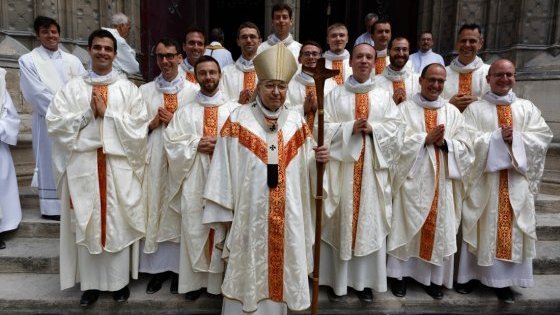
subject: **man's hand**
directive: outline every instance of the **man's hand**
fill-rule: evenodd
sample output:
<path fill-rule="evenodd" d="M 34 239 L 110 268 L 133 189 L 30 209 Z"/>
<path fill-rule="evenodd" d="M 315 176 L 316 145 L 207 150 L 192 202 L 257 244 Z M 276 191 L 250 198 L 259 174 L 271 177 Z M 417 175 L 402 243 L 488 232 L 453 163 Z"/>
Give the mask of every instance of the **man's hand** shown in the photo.
<path fill-rule="evenodd" d="M 429 132 L 428 133 L 425 139 L 425 144 L 428 145 L 434 144 L 438 146 L 444 145 L 443 144 L 445 129 L 444 124 L 440 124 Z"/>
<path fill-rule="evenodd" d="M 359 119 L 354 122 L 353 130 L 353 134 L 357 134 L 360 133 L 364 135 L 367 135 L 372 134 L 372 129 L 366 118 L 361 118 L 363 119 Z"/>
<path fill-rule="evenodd" d="M 502 130 L 502 137 L 504 141 L 505 142 L 511 145 L 512 144 L 513 136 L 513 132 L 512 127 L 509 127 L 505 125 L 503 125 L 501 126 Z"/>
<path fill-rule="evenodd" d="M 303 105 L 305 115 L 306 114 L 310 112 L 311 112 L 315 113 L 317 109 L 318 106 L 316 94 L 311 93 L 307 95 L 306 94 L 305 99 Z"/>
<path fill-rule="evenodd" d="M 240 91 L 238 103 L 241 104 L 245 104 L 249 103 L 253 93 L 248 89 L 242 89 L 244 90 Z"/>
<path fill-rule="evenodd" d="M 206 136 L 207 137 L 202 137 L 200 140 L 197 148 L 198 152 L 210 155 L 213 154 L 213 153 L 217 139 L 216 137 L 212 137 Z"/>
<path fill-rule="evenodd" d="M 150 122 L 148 126 L 149 130 L 153 130 L 159 127 L 161 123 L 161 122 L 159 118 L 159 114 L 156 114 L 155 116 Z"/>
<path fill-rule="evenodd" d="M 406 98 L 406 93 L 404 89 L 399 88 L 394 91 L 393 98 L 394 101 L 397 105 L 404 101 Z"/>
<path fill-rule="evenodd" d="M 329 151 L 327 146 L 325 145 L 318 147 L 317 146 L 312 149 L 315 151 L 315 157 L 317 162 L 324 163 L 328 162 L 329 158 Z"/>
<path fill-rule="evenodd" d="M 455 94 L 448 102 L 456 106 L 460 111 L 461 112 L 463 112 L 469 104 L 479 99 L 475 96 L 459 94 Z"/>
<path fill-rule="evenodd" d="M 106 104 L 102 97 L 100 93 L 93 91 L 92 102 L 92 109 L 95 108 L 93 111 L 96 118 L 99 116 L 103 118 L 106 110 Z"/>
<path fill-rule="evenodd" d="M 163 107 L 159 107 L 158 110 L 158 112 L 159 120 L 167 126 L 173 117 L 173 113 L 167 110 Z"/>

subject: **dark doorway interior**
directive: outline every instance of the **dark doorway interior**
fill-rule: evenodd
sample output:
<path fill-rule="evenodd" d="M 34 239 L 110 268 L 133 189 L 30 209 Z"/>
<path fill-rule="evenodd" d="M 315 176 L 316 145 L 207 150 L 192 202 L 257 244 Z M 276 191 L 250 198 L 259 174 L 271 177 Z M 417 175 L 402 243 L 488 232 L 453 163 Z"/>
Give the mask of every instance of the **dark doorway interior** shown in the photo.
<path fill-rule="evenodd" d="M 222 0 L 211 0 L 209 3 L 209 20 L 208 31 L 215 27 L 219 27 L 224 30 L 225 46 L 232 54 L 235 61 L 240 56 L 240 50 L 236 43 L 237 31 L 240 24 L 246 21 L 250 21 L 256 24 L 259 28 L 262 36 L 263 36 L 264 24 L 264 5 L 265 1 Z"/>

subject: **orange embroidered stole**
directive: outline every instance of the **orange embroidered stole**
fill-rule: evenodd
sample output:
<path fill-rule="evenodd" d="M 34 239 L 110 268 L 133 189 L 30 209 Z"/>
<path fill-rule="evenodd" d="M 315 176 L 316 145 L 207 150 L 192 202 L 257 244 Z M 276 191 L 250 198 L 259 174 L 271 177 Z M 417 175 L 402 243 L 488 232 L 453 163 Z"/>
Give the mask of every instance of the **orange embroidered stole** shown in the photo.
<path fill-rule="evenodd" d="M 439 150 L 436 146 L 435 150 L 436 164 L 435 191 L 430 210 L 421 230 L 419 257 L 427 261 L 431 261 L 434 244 L 436 228 L 438 207 L 439 191 L 440 161 Z M 425 122 L 426 128 L 426 132 L 429 132 L 437 127 L 437 109 L 425 109 L 424 111 Z"/>
<path fill-rule="evenodd" d="M 513 217 L 513 211 L 509 197 L 508 180 L 508 169 L 500 171 L 499 191 L 498 208 L 497 233 L 496 246 L 496 258 L 507 260 L 511 260 L 512 256 L 512 239 Z M 505 125 L 511 127 L 513 126 L 513 121 L 512 117 L 511 106 L 507 105 L 496 105 L 499 126 Z"/>
<path fill-rule="evenodd" d="M 195 77 L 194 73 L 193 73 L 186 71 L 186 77 L 187 81 L 197 84 L 198 84 L 198 83 Z"/>
<path fill-rule="evenodd" d="M 362 180 L 364 163 L 365 145 L 365 135 L 362 135 L 362 147 L 358 161 L 354 162 L 353 198 L 353 207 L 352 230 L 352 247 L 354 250 L 355 247 L 360 206 L 360 202 L 362 186 Z M 355 95 L 355 119 L 368 118 L 369 110 L 369 100 L 368 93 L 359 93 Z"/>
<path fill-rule="evenodd" d="M 310 129 L 313 129 L 314 123 L 315 112 L 312 111 L 306 114 L 305 115 L 305 119 L 307 124 Z M 306 84 L 305 88 L 306 92 L 305 93 L 306 97 L 309 95 L 314 95 L 316 98 L 316 89 L 314 85 L 312 86 L 307 86 Z"/>
<path fill-rule="evenodd" d="M 244 76 L 243 83 L 243 89 L 247 89 L 251 91 L 251 93 L 253 93 L 256 87 L 256 73 L 255 71 L 252 71 L 248 72 L 243 72 Z"/>
<path fill-rule="evenodd" d="M 406 95 L 405 82 L 404 80 L 402 81 L 392 81 L 393 92 L 395 93 L 399 89 L 404 91 L 405 95 L 404 102 L 406 99 Z"/>
<path fill-rule="evenodd" d="M 164 108 L 168 111 L 172 113 L 173 113 L 177 110 L 178 106 L 178 99 L 177 94 L 163 94 L 164 102 Z"/>
<path fill-rule="evenodd" d="M 458 94 L 467 95 L 472 95 L 472 72 L 468 72 L 470 73 L 460 73 L 459 76 L 459 81 Z"/>
<path fill-rule="evenodd" d="M 335 70 L 339 70 L 339 73 L 335 76 L 333 78 L 335 81 L 337 85 L 342 85 L 344 82 L 343 60 L 333 60 L 332 63 L 332 69 Z"/>
<path fill-rule="evenodd" d="M 217 137 L 218 133 L 218 113 L 219 107 L 215 106 L 213 107 L 204 107 L 203 130 L 203 136 Z M 210 261 L 212 256 L 214 245 L 215 230 L 210 228 L 208 239 L 208 256 Z M 210 155 L 210 159 L 213 157 Z"/>
<path fill-rule="evenodd" d="M 106 160 L 106 156 L 103 151 L 103 147 L 97 149 L 97 160 L 98 178 L 100 198 L 101 222 L 101 242 L 103 248 L 106 244 L 106 235 L 107 213 L 107 181 Z M 108 99 L 108 85 L 93 85 L 93 92 L 99 93 L 106 104 Z"/>
<path fill-rule="evenodd" d="M 375 61 L 375 74 L 381 74 L 385 68 L 386 66 L 386 58 L 384 57 L 377 57 Z"/>

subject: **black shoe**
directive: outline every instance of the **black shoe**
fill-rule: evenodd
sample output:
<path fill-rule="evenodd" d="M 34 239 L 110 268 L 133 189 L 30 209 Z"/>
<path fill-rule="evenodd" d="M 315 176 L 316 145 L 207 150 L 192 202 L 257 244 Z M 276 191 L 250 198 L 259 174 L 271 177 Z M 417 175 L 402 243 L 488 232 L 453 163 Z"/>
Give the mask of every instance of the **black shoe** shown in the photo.
<path fill-rule="evenodd" d="M 407 286 L 405 281 L 403 278 L 402 280 L 394 279 L 394 280 L 391 286 L 391 290 L 393 294 L 394 295 L 398 297 L 404 297 L 406 294 L 407 290 Z"/>
<path fill-rule="evenodd" d="M 2 240 L 0 240 L 0 249 L 5 249 L 6 247 L 6 245 L 4 241 Z"/>
<path fill-rule="evenodd" d="M 130 295 L 130 292 L 128 286 L 126 286 L 121 289 L 113 292 L 113 299 L 119 303 L 126 302 Z"/>
<path fill-rule="evenodd" d="M 465 283 L 456 283 L 455 286 L 455 291 L 461 294 L 470 294 L 474 289 L 477 281 L 475 280 L 471 280 Z"/>
<path fill-rule="evenodd" d="M 162 273 L 155 274 L 149 282 L 147 286 L 146 293 L 148 294 L 152 294 L 157 292 L 161 289 L 163 282 L 165 282 L 168 278 L 170 273 L 164 272 Z"/>
<path fill-rule="evenodd" d="M 100 294 L 100 290 L 86 290 L 82 295 L 80 301 L 80 306 L 82 307 L 86 307 L 90 306 L 96 302 Z"/>
<path fill-rule="evenodd" d="M 364 302 L 369 303 L 373 302 L 373 293 L 371 289 L 370 288 L 366 288 L 362 291 L 356 291 L 356 294 L 361 301 Z"/>
<path fill-rule="evenodd" d="M 178 274 L 174 273 L 172 273 L 171 278 L 170 293 L 174 294 L 178 294 Z"/>
<path fill-rule="evenodd" d="M 341 302 L 345 296 L 337 295 L 331 287 L 328 287 L 327 289 L 327 293 L 329 301 L 335 303 Z"/>
<path fill-rule="evenodd" d="M 500 301 L 501 301 L 508 304 L 513 304 L 514 302 L 514 296 L 513 292 L 510 287 L 505 287 L 503 288 L 494 288 L 496 295 Z"/>
<path fill-rule="evenodd" d="M 185 299 L 190 301 L 194 301 L 198 299 L 201 295 L 202 293 L 202 289 L 197 290 L 193 291 L 192 291 L 185 293 Z"/>
<path fill-rule="evenodd" d="M 432 283 L 428 286 L 423 285 L 423 287 L 426 293 L 432 297 L 433 299 L 440 300 L 442 299 L 444 295 L 441 286 L 437 285 L 436 285 Z"/>
<path fill-rule="evenodd" d="M 42 215 L 41 217 L 46 220 L 59 221 L 60 221 L 60 215 Z"/>

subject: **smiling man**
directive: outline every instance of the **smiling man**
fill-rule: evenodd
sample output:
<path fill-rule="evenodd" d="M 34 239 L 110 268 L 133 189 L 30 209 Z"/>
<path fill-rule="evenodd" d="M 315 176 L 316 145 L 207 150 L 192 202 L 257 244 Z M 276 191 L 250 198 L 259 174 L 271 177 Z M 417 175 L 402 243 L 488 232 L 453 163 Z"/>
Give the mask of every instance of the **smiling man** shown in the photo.
<path fill-rule="evenodd" d="M 253 63 L 253 58 L 257 55 L 257 50 L 261 42 L 261 36 L 258 28 L 253 22 L 244 22 L 239 26 L 237 36 L 237 43 L 241 50 L 241 55 L 233 65 L 226 66 L 222 71 L 222 76 L 220 81 L 221 89 L 229 99 L 236 101 L 241 104 L 247 104 L 251 99 L 255 90 L 257 82 L 256 74 Z"/>
<path fill-rule="evenodd" d="M 56 21 L 48 17 L 40 16 L 34 20 L 34 27 L 37 39 L 41 45 L 30 52 L 20 57 L 19 61 L 20 71 L 20 86 L 24 99 L 33 107 L 32 120 L 33 149 L 37 171 L 34 175 L 34 183 L 36 180 L 39 193 L 40 210 L 43 218 L 60 220 L 60 204 L 52 171 L 52 157 L 51 141 L 48 136 L 45 118 L 46 111 L 55 93 L 71 78 L 85 74 L 85 69 L 78 58 L 59 49 L 60 35 L 60 27 Z"/>
<path fill-rule="evenodd" d="M 338 86 L 325 97 L 325 142 L 330 145 L 331 156 L 325 175 L 329 180 L 329 197 L 325 202 L 325 214 L 322 233 L 321 254 L 320 285 L 329 286 L 329 298 L 334 301 L 340 301 L 351 286 L 356 291 L 361 301 L 373 302 L 373 290 L 380 292 L 386 291 L 386 237 L 389 232 L 391 207 L 391 195 L 389 170 L 394 166 L 401 145 L 404 126 L 397 108 L 389 93 L 376 87 L 371 77 L 375 62 L 375 50 L 370 44 L 360 44 L 353 47 L 350 62 L 353 72 L 343 86 Z"/>
<path fill-rule="evenodd" d="M 327 32 L 327 43 L 330 49 L 324 53 L 325 63 L 325 67 L 331 69 L 339 70 L 339 74 L 327 80 L 327 81 L 333 81 L 334 84 L 329 84 L 325 86 L 325 95 L 337 85 L 343 85 L 346 79 L 352 74 L 352 70 L 349 64 L 350 54 L 346 49 L 346 46 L 348 42 L 348 31 L 345 25 L 341 23 L 336 23 L 328 27 Z"/>
<path fill-rule="evenodd" d="M 447 68 L 447 81 L 445 85 L 442 97 L 449 100 L 450 103 L 456 106 L 462 112 L 471 103 L 477 100 L 490 89 L 486 80 L 486 76 L 489 68 L 477 54 L 482 47 L 484 42 L 480 26 L 476 24 L 465 24 L 459 29 L 456 47 L 458 55 Z"/>
<path fill-rule="evenodd" d="M 259 80 L 255 102 L 236 108 L 231 114 L 222 128 L 214 150 L 204 194 L 206 202 L 202 221 L 219 231 L 227 226 L 231 227 L 223 249 L 228 262 L 222 287 L 224 298 L 222 314 L 287 314 L 287 308 L 294 310 L 304 310 L 310 306 L 308 275 L 312 270 L 312 253 L 313 231 L 310 205 L 312 196 L 311 171 L 317 161 L 328 162 L 328 150 L 326 146 L 315 148 L 315 158 L 311 132 L 300 115 L 296 111 L 287 110 L 284 105 L 288 83 L 297 70 L 296 61 L 282 42 L 255 57 L 254 62 Z"/>
<path fill-rule="evenodd" d="M 457 282 L 457 292 L 468 293 L 473 290 L 473 280 L 479 280 L 482 284 L 494 288 L 497 296 L 502 302 L 514 303 L 512 286 L 533 287 L 532 259 L 536 256 L 535 245 L 536 240 L 535 203 L 539 182 L 543 172 L 547 148 L 552 138 L 552 132 L 541 115 L 540 111 L 531 101 L 519 98 L 512 90 L 515 84 L 516 69 L 513 63 L 505 59 L 499 59 L 490 66 L 486 79 L 491 90 L 483 95 L 481 100 L 470 104 L 463 113 L 466 123 L 476 131 L 474 140 L 475 160 L 469 176 L 469 192 L 463 204 L 462 230 L 463 238 Z"/>
<path fill-rule="evenodd" d="M 293 25 L 293 10 L 287 3 L 277 3 L 272 8 L 272 16 L 271 14 L 272 22 L 273 34 L 269 35 L 267 40 L 260 45 L 257 53 L 260 53 L 280 42 L 283 42 L 296 59 L 302 44 L 294 40 L 292 35 L 290 32 Z"/>
<path fill-rule="evenodd" d="M 454 253 L 457 251 L 456 238 L 460 220 L 463 185 L 461 178 L 465 178 L 472 161 L 470 135 L 465 129 L 464 119 L 456 107 L 448 103 L 440 97 L 446 78 L 445 66 L 435 63 L 424 68 L 419 80 L 421 91 L 398 106 L 407 127 L 405 133 L 404 143 L 394 175 L 393 184 L 393 208 L 391 229 L 387 243 L 388 258 L 387 263 L 387 275 L 395 279 L 390 288 L 395 296 L 402 297 L 406 295 L 406 277 L 411 277 L 422 285 L 425 291 L 435 299 L 443 298 L 442 285 L 451 289 L 453 285 Z"/>
<path fill-rule="evenodd" d="M 197 83 L 195 76 L 194 69 L 194 65 L 199 58 L 204 55 L 205 49 L 205 38 L 204 34 L 202 30 L 197 28 L 189 28 L 185 34 L 185 40 L 183 44 L 183 49 L 185 53 L 186 57 L 181 64 L 181 69 L 185 76 L 188 82 Z"/>
<path fill-rule="evenodd" d="M 131 26 L 131 22 L 128 16 L 120 12 L 115 14 L 111 18 L 111 28 L 102 28 L 109 31 L 117 40 L 117 49 L 119 53 L 115 59 L 114 64 L 114 69 L 130 75 L 140 73 L 139 63 L 136 59 L 136 52 L 126 41 L 130 33 Z"/>
<path fill-rule="evenodd" d="M 390 64 L 386 66 L 382 73 L 382 74 L 375 76 L 375 84 L 379 87 L 387 91 L 389 91 L 394 101 L 397 105 L 406 100 L 410 100 L 420 89 L 419 84 L 419 76 L 414 73 L 410 68 L 405 67 L 409 59 L 409 42 L 406 38 L 398 37 L 391 40 L 389 47 L 389 52 Z"/>
<path fill-rule="evenodd" d="M 164 149 L 163 132 L 170 123 L 176 110 L 193 100 L 198 87 L 196 84 L 187 81 L 179 71 L 179 66 L 182 61 L 182 56 L 180 52 L 180 44 L 174 39 L 165 38 L 157 41 L 155 50 L 156 62 L 161 72 L 152 82 L 142 85 L 140 89 L 145 103 L 150 121 L 148 128 L 148 158 L 146 170 L 147 174 L 143 184 L 147 205 L 147 218 L 146 237 L 142 245 L 139 264 L 139 271 L 154 274 L 145 291 L 149 294 L 157 292 L 167 278 L 172 277 L 170 292 L 178 293 L 180 223 L 180 212 L 173 212 L 173 209 L 169 209 L 168 184 L 168 164 Z M 162 222 L 162 216 L 174 216 L 176 220 Z"/>
<path fill-rule="evenodd" d="M 131 260 L 133 247 L 137 248 L 137 241 L 145 235 L 145 208 L 141 185 L 146 162 L 148 115 L 138 87 L 111 68 L 117 52 L 116 39 L 107 30 L 96 30 L 88 37 L 88 49 L 92 67 L 87 75 L 73 79 L 57 93 L 48 109 L 46 117 L 49 135 L 53 142 L 53 164 L 55 179 L 61 198 L 62 209 L 60 231 L 60 280 L 62 289 L 73 287 L 78 281 L 83 292 L 80 302 L 80 306 L 89 306 L 96 301 L 101 291 L 112 291 L 114 299 L 119 302 L 125 302 L 129 296 L 128 285 L 131 273 L 137 278 L 137 266 L 135 259 Z"/>

